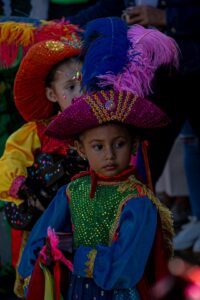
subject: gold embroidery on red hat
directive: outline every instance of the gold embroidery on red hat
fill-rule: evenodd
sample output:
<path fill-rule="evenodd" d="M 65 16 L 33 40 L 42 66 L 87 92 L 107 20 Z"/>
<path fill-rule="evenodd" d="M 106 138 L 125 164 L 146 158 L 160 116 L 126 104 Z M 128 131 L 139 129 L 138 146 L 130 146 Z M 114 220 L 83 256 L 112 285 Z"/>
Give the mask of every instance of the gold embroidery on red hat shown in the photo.
<path fill-rule="evenodd" d="M 52 51 L 59 52 L 63 51 L 65 46 L 62 42 L 58 41 L 50 40 L 45 43 L 47 48 Z"/>

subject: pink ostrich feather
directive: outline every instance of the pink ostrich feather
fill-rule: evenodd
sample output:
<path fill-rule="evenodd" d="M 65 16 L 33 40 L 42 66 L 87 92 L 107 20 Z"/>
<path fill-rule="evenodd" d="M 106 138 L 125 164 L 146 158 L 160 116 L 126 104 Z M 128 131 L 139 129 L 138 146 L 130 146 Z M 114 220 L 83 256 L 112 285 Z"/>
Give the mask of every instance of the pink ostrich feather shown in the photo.
<path fill-rule="evenodd" d="M 163 33 L 156 29 L 147 29 L 139 25 L 133 25 L 128 31 L 128 37 L 131 43 L 131 47 L 128 52 L 128 57 L 129 63 L 124 67 L 123 72 L 116 75 L 108 71 L 106 75 L 101 75 L 97 77 L 101 80 L 99 84 L 102 88 L 111 84 L 115 90 L 123 90 L 131 92 L 141 97 L 148 96 L 151 91 L 151 83 L 153 78 L 155 74 L 156 69 L 162 65 L 171 65 L 178 69 L 179 56 L 179 52 L 177 44 L 174 40 Z"/>

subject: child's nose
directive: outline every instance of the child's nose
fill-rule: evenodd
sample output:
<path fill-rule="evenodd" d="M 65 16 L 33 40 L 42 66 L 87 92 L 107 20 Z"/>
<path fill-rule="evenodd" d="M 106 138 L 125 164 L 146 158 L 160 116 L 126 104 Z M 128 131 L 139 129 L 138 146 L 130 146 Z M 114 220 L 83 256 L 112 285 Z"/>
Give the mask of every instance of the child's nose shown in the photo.
<path fill-rule="evenodd" d="M 107 149 L 106 147 L 106 159 L 109 160 L 113 159 L 115 156 L 114 151 L 112 147 L 108 147 Z"/>

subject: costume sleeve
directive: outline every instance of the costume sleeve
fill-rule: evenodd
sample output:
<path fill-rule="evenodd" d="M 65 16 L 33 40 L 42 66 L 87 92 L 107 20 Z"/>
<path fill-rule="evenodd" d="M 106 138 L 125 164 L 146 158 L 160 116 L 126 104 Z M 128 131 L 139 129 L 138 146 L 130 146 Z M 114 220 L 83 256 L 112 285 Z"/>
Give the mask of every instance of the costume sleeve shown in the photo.
<path fill-rule="evenodd" d="M 27 167 L 29 167 L 33 164 L 34 160 L 34 154 L 36 150 L 41 148 L 41 144 L 37 132 L 37 124 L 34 122 L 29 122 L 24 125 L 10 136 L 7 140 L 4 153 L 0 160 L 0 176 L 1 180 L 0 189 L 0 199 L 6 201 L 12 201 L 17 204 L 21 204 L 21 200 L 17 198 L 17 193 L 21 184 L 24 180 L 27 175 Z"/>
<path fill-rule="evenodd" d="M 143 276 L 145 268 L 153 243 L 155 237 L 157 222 L 157 209 L 149 199 L 145 197 L 142 198 L 132 199 L 128 201 L 121 214 L 119 228 L 119 232 L 118 239 L 113 242 L 111 246 L 104 246 L 98 245 L 95 249 L 85 246 L 80 246 L 77 250 L 74 259 L 74 270 L 75 274 L 85 277 L 93 277 L 93 278 L 97 285 L 104 289 L 123 288 L 129 288 L 135 286 Z"/>
<path fill-rule="evenodd" d="M 66 186 L 62 186 L 58 191 L 56 195 L 48 207 L 38 221 L 34 226 L 31 232 L 26 245 L 23 251 L 18 271 L 22 278 L 25 278 L 31 275 L 35 263 L 40 250 L 41 250 L 45 243 L 47 235 L 47 231 L 48 227 L 52 227 L 55 231 L 64 232 L 71 232 L 71 221 L 70 214 L 66 192 Z"/>
<path fill-rule="evenodd" d="M 71 16 L 66 18 L 68 20 L 72 23 L 75 24 L 79 24 L 80 26 L 84 26 L 90 21 L 97 18 L 114 16 L 118 16 L 120 17 L 122 13 L 122 11 L 125 7 L 123 1 L 121 0 L 100 0 L 102 1 L 97 1 L 97 3 L 84 10 L 82 10 L 77 14 L 75 16 Z"/>

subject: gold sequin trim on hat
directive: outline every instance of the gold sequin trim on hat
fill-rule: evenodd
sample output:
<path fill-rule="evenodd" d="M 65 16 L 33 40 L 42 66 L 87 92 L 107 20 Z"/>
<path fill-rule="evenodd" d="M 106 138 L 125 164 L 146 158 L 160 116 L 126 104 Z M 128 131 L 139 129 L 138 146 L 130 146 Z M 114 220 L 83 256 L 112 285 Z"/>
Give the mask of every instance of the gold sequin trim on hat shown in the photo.
<path fill-rule="evenodd" d="M 136 94 L 134 97 L 131 93 L 125 92 L 123 91 L 119 92 L 117 96 L 116 95 L 113 90 L 108 91 L 110 92 L 102 91 L 101 91 L 92 95 L 88 95 L 85 100 L 92 110 L 97 119 L 99 124 L 106 123 L 106 122 L 115 121 L 124 122 L 129 114 L 137 98 Z M 118 97 L 116 102 L 115 97 Z"/>
<path fill-rule="evenodd" d="M 62 42 L 58 41 L 47 41 L 45 44 L 47 48 L 53 52 L 61 52 L 63 51 L 65 46 Z"/>

